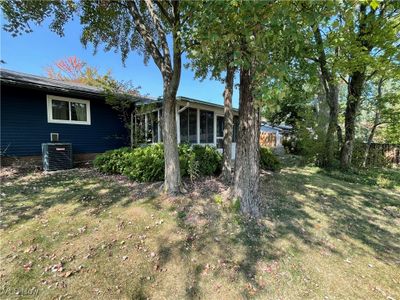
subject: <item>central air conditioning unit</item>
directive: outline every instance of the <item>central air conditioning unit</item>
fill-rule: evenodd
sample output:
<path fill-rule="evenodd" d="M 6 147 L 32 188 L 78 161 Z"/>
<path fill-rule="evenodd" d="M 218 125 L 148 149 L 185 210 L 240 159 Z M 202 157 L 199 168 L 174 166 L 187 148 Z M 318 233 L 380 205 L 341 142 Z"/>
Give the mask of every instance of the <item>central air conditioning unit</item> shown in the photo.
<path fill-rule="evenodd" d="M 73 167 L 72 147 L 72 143 L 42 143 L 42 151 L 43 169 L 46 171 L 52 171 L 70 169 Z"/>

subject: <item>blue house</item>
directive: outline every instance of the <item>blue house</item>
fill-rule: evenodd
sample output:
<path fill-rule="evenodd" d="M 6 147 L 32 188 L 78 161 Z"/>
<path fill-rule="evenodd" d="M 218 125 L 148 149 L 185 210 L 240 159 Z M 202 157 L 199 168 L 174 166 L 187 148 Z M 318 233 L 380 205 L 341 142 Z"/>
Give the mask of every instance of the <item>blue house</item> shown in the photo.
<path fill-rule="evenodd" d="M 1 126 L 0 147 L 3 164 L 8 162 L 9 158 L 32 160 L 36 163 L 40 163 L 42 152 L 41 145 L 52 141 L 52 137 L 58 137 L 58 141 L 62 143 L 71 143 L 75 163 L 93 159 L 95 154 L 129 145 L 131 141 L 138 144 L 162 142 L 162 99 L 157 100 L 145 97 L 138 97 L 133 100 L 138 110 L 131 120 L 134 131 L 128 130 L 115 110 L 107 104 L 103 90 L 96 87 L 73 83 L 2 69 L 0 73 L 1 87 Z M 187 97 L 177 97 L 176 113 L 177 137 L 177 142 L 204 145 L 212 145 L 222 152 L 224 124 L 224 106 Z M 232 159 L 235 158 L 238 127 L 238 109 L 233 109 L 233 124 Z M 144 112 L 139 109 L 145 107 L 151 107 Z"/>
<path fill-rule="evenodd" d="M 1 87 L 1 153 L 3 158 L 22 157 L 41 160 L 41 143 L 51 142 L 51 135 L 58 136 L 59 142 L 71 143 L 75 162 L 92 158 L 94 154 L 129 145 L 129 133 L 116 111 L 105 102 L 105 95 L 101 89 L 89 86 L 61 81 L 3 69 L 0 71 Z"/>

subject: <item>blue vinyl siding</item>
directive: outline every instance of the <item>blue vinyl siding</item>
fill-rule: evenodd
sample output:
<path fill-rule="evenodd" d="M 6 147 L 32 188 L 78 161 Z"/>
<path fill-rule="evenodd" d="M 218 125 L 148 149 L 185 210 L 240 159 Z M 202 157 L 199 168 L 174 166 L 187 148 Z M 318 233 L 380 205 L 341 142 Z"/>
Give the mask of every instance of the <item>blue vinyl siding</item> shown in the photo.
<path fill-rule="evenodd" d="M 3 151 L 8 145 L 8 148 L 5 154 L 12 156 L 26 156 L 41 155 L 41 143 L 50 142 L 50 132 L 59 133 L 59 138 L 60 142 L 65 142 L 72 143 L 74 154 L 85 153 L 96 153 L 125 146 L 128 144 L 128 134 L 117 114 L 111 107 L 104 102 L 104 99 L 84 97 L 43 91 L 2 85 L 1 88 L 1 147 Z M 47 94 L 90 100 L 91 120 L 91 125 L 61 124 L 47 123 Z"/>

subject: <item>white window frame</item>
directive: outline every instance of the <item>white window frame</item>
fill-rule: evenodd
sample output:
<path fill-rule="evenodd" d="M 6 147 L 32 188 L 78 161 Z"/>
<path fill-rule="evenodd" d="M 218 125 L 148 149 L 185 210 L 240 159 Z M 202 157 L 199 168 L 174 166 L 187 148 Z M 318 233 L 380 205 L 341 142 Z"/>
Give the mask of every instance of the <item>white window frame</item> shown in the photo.
<path fill-rule="evenodd" d="M 47 95 L 47 109 L 48 123 L 68 124 L 83 125 L 91 125 L 91 119 L 90 100 L 86 100 L 74 98 L 57 96 L 53 95 Z M 53 119 L 52 102 L 52 100 L 56 100 L 68 102 L 69 104 L 69 120 L 63 120 Z M 81 121 L 71 120 L 71 102 L 78 103 L 86 104 L 86 112 L 87 116 L 86 121 Z"/>

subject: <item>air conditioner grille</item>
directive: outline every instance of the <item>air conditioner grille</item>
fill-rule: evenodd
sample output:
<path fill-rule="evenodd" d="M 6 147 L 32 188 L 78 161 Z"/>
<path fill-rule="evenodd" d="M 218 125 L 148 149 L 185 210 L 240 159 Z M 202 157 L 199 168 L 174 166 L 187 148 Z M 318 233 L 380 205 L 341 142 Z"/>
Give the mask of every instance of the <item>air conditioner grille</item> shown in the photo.
<path fill-rule="evenodd" d="M 68 143 L 42 143 L 42 151 L 43 167 L 45 171 L 51 171 L 68 169 L 72 168 L 73 164 L 72 153 L 72 144 Z"/>

